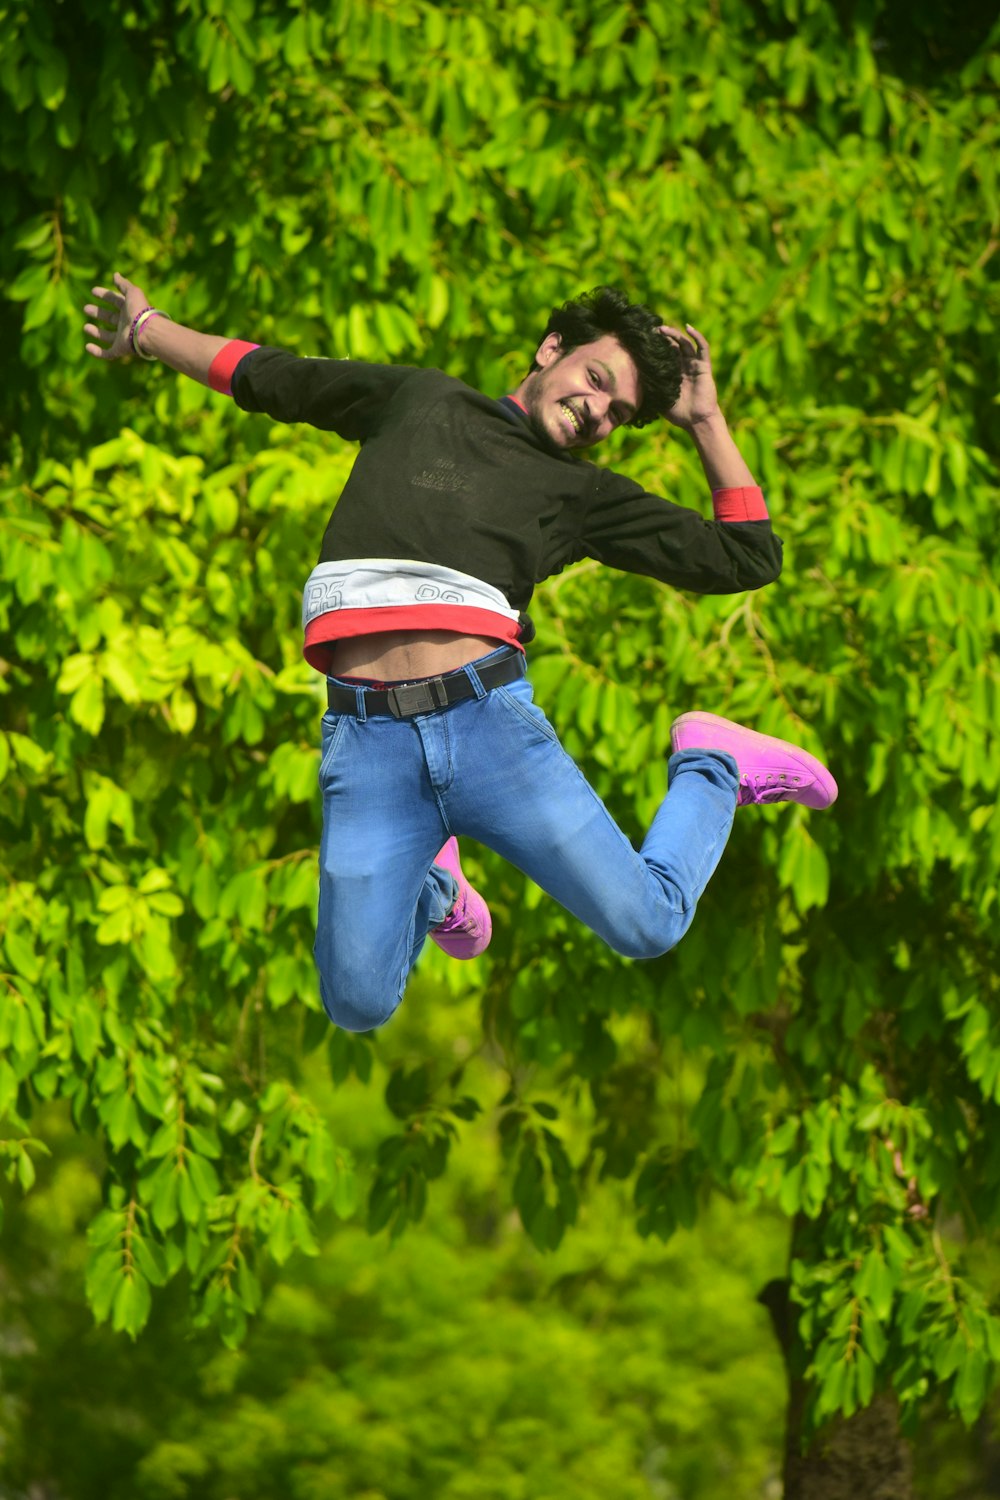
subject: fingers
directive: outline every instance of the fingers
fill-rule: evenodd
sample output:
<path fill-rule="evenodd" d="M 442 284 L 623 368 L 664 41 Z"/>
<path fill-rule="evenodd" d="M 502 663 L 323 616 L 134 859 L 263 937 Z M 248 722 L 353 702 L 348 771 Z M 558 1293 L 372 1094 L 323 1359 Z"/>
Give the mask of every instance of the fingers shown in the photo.
<path fill-rule="evenodd" d="M 686 323 L 684 331 L 670 325 L 661 325 L 657 330 L 669 339 L 678 350 L 685 361 L 702 360 L 710 362 L 710 352 L 708 343 L 703 334 L 691 325 Z"/>
<path fill-rule="evenodd" d="M 686 324 L 684 331 L 670 325 L 660 325 L 656 331 L 670 336 L 675 340 L 692 343 L 701 351 L 707 352 L 709 347 L 708 342 L 704 335 L 691 324 Z"/>
<path fill-rule="evenodd" d="M 101 287 L 94 287 L 91 294 L 99 300 L 100 305 L 92 303 L 85 304 L 83 310 L 88 318 L 100 320 L 102 325 L 113 332 L 120 324 L 126 306 L 125 299 L 118 294 Z"/>
<path fill-rule="evenodd" d="M 705 357 L 709 356 L 709 347 L 708 342 L 704 335 L 690 324 L 686 324 L 685 327 L 687 332 L 693 340 L 700 354 Z"/>
<path fill-rule="evenodd" d="M 104 360 L 112 360 L 118 357 L 115 351 L 127 317 L 127 295 L 133 286 L 119 272 L 113 274 L 114 288 L 99 286 L 92 287 L 94 302 L 85 304 L 83 310 L 86 317 L 91 320 L 83 325 L 83 331 L 92 341 L 85 343 L 85 352 L 92 357 Z"/>
<path fill-rule="evenodd" d="M 690 340 L 678 329 L 668 325 L 663 325 L 657 331 L 664 335 L 668 340 L 680 353 L 683 359 L 694 357 L 695 351 Z"/>
<path fill-rule="evenodd" d="M 83 310 L 88 318 L 101 320 L 104 326 L 111 328 L 115 327 L 120 320 L 120 309 L 109 309 L 100 307 L 93 304 L 85 304 Z"/>
<path fill-rule="evenodd" d="M 112 357 L 110 350 L 114 345 L 118 336 L 121 309 L 125 306 L 123 301 L 117 306 L 108 308 L 86 303 L 84 313 L 91 319 L 101 319 L 101 322 L 89 321 L 83 325 L 83 332 L 92 339 L 101 342 L 90 342 L 84 345 L 86 352 L 94 357 L 105 359 Z M 94 288 L 95 294 L 99 289 Z"/>

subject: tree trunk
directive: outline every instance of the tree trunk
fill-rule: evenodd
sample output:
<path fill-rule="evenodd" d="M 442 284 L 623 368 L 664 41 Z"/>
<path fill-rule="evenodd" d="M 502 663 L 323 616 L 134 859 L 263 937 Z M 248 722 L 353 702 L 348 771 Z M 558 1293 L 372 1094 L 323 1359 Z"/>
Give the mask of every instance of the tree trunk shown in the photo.
<path fill-rule="evenodd" d="M 789 1387 L 783 1475 L 785 1500 L 914 1500 L 912 1459 L 909 1446 L 900 1432 L 895 1396 L 878 1393 L 870 1405 L 847 1419 L 837 1417 L 814 1435 L 803 1452 L 801 1437 L 807 1387 L 801 1373 L 805 1363 L 788 1300 L 788 1282 L 783 1280 L 770 1282 L 758 1298 L 768 1309 L 785 1358 Z"/>
<path fill-rule="evenodd" d="M 870 1405 L 848 1419 L 838 1418 L 815 1436 L 804 1453 L 800 1449 L 799 1433 L 788 1422 L 784 1467 L 784 1500 L 856 1500 L 861 1495 L 867 1500 L 914 1500 L 912 1462 L 909 1446 L 900 1433 L 896 1400 L 891 1394 L 877 1394 Z"/>

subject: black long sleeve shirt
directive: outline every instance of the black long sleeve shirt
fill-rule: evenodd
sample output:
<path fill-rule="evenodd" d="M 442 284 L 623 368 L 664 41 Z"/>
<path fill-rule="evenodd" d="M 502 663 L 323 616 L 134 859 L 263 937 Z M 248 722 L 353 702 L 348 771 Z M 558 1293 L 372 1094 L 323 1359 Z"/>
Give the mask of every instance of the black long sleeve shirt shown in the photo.
<path fill-rule="evenodd" d="M 741 511 L 764 519 L 711 519 L 648 492 L 629 478 L 555 448 L 537 433 L 512 399 L 495 400 L 436 370 L 294 356 L 262 346 L 240 357 L 232 376 L 232 393 L 239 407 L 284 422 L 305 422 L 361 444 L 360 452 L 323 535 L 317 575 L 334 575 L 339 588 L 357 560 L 407 561 L 427 566 L 419 576 L 477 580 L 501 594 L 512 612 L 526 611 L 535 584 L 587 557 L 697 593 L 722 594 L 756 589 L 777 579 L 781 568 L 781 542 L 774 534 L 762 500 Z M 372 604 L 372 595 L 353 600 L 334 590 L 334 608 L 313 613 L 307 625 L 307 646 L 362 632 L 353 603 Z M 386 616 L 369 615 L 369 629 L 386 628 Z"/>

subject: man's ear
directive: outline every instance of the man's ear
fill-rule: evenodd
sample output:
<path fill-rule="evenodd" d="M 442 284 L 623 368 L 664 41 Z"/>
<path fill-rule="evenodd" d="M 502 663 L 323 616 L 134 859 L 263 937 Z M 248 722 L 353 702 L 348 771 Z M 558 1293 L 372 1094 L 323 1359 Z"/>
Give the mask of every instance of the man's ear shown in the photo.
<path fill-rule="evenodd" d="M 560 333 L 554 332 L 547 335 L 539 346 L 535 356 L 535 362 L 538 367 L 545 369 L 556 363 L 562 355 L 562 341 Z"/>

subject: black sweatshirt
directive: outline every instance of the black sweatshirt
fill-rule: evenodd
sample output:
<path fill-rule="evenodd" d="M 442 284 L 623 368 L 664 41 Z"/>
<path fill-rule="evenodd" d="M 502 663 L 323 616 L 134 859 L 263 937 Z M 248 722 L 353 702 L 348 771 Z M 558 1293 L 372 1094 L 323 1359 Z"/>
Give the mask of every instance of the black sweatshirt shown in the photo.
<path fill-rule="evenodd" d="M 306 589 L 306 655 L 325 671 L 324 642 L 381 629 L 449 628 L 516 640 L 515 616 L 527 608 L 535 584 L 586 557 L 697 593 L 722 594 L 756 589 L 778 578 L 782 550 L 757 488 L 715 492 L 715 521 L 650 493 L 624 476 L 561 451 L 537 434 L 513 399 L 495 400 L 436 370 L 300 357 L 262 346 L 242 355 L 232 375 L 232 393 L 239 407 L 284 422 L 303 421 L 362 445 L 323 537 L 319 565 Z M 496 630 L 481 630 L 483 609 L 492 616 Z"/>

